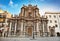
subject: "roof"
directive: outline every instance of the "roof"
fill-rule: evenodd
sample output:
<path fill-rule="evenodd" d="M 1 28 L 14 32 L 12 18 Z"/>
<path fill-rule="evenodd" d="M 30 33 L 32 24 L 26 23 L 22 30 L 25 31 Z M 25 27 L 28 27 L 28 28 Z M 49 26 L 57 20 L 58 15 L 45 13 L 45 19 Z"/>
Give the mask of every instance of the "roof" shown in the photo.
<path fill-rule="evenodd" d="M 60 12 L 45 12 L 45 14 L 60 14 Z"/>
<path fill-rule="evenodd" d="M 7 14 L 6 18 L 7 16 L 7 18 L 11 18 L 11 13 L 7 12 L 9 11 L 5 11 L 1 9 L 0 10 L 0 14 L 2 15 L 6 15 Z"/>
<path fill-rule="evenodd" d="M 0 13 L 4 13 L 4 10 L 0 9 Z"/>

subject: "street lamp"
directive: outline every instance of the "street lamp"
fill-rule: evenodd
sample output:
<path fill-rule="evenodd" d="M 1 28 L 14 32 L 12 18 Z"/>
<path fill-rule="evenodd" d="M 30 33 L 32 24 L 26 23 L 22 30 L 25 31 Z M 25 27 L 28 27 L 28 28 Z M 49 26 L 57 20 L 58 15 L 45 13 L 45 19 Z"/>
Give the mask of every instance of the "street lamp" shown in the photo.
<path fill-rule="evenodd" d="M 34 32 L 33 30 L 33 39 L 35 39 Z"/>
<path fill-rule="evenodd" d="M 35 35 L 34 34 L 35 34 L 34 29 L 35 25 L 34 23 L 33 29 L 33 39 L 35 39 Z"/>

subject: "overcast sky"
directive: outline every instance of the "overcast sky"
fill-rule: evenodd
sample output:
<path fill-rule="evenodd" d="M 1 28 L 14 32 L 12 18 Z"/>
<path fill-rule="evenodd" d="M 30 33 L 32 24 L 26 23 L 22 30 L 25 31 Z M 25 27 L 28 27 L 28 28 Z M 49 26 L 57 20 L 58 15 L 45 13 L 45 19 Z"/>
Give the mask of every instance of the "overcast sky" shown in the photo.
<path fill-rule="evenodd" d="M 25 5 L 32 4 L 33 6 L 36 5 L 38 6 L 40 13 L 40 14 L 44 14 L 44 12 L 49 12 L 47 11 L 52 12 L 60 12 L 60 0 L 0 0 L 0 9 L 6 10 L 12 14 L 19 14 L 22 6 L 23 6 L 23 3 Z"/>

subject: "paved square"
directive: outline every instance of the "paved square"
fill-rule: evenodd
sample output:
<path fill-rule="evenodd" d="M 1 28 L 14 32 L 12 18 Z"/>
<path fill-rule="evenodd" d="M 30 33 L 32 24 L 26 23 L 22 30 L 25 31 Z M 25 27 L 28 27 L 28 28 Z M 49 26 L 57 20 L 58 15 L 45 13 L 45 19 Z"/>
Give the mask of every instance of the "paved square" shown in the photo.
<path fill-rule="evenodd" d="M 1 41 L 60 41 L 60 37 L 42 37 L 34 39 L 30 38 L 18 38 L 16 37 L 14 38 L 10 37 L 12 38 L 8 38 L 4 37 L 6 38 L 1 37 L 0 40 Z"/>

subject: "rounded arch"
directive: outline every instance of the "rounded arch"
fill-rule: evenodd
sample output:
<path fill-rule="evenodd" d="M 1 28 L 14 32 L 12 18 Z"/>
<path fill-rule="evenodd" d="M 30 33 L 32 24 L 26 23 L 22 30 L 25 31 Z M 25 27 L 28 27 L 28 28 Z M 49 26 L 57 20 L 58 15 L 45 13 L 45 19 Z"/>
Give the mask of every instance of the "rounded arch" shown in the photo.
<path fill-rule="evenodd" d="M 51 35 L 49 36 L 54 36 L 54 29 L 50 29 L 50 30 Z"/>

